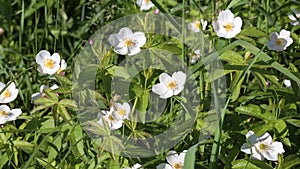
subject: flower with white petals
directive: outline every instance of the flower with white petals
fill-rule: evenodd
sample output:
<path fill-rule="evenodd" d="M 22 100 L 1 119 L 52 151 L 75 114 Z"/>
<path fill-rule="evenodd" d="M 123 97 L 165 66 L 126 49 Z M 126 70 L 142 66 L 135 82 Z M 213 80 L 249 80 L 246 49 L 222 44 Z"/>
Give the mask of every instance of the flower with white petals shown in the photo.
<path fill-rule="evenodd" d="M 200 49 L 196 49 L 198 50 L 195 50 L 193 55 L 192 56 L 191 62 L 192 64 L 196 63 L 199 59 L 201 54 L 201 50 Z"/>
<path fill-rule="evenodd" d="M 244 143 L 241 148 L 241 151 L 247 154 L 252 154 L 252 157 L 259 160 L 263 160 L 265 158 L 268 160 L 273 161 L 277 161 L 278 159 L 278 154 L 281 154 L 285 152 L 283 148 L 283 146 L 281 142 L 276 142 L 278 141 L 273 142 L 272 139 L 272 138 L 269 133 L 266 133 L 262 135 L 262 136 L 258 138 L 254 133 L 253 131 L 249 131 L 246 135 L 247 139 L 248 139 L 249 143 Z"/>
<path fill-rule="evenodd" d="M 102 110 L 101 113 L 98 114 L 98 119 L 99 119 L 97 123 L 103 126 L 104 126 L 103 121 L 104 120 L 106 121 L 111 130 L 113 130 L 121 128 L 123 123 L 123 120 L 119 120 L 113 115 L 114 109 L 112 108 L 108 111 Z"/>
<path fill-rule="evenodd" d="M 134 55 L 140 52 L 141 51 L 140 47 L 142 47 L 146 42 L 146 38 L 144 33 L 142 32 L 137 32 L 133 33 L 129 28 L 125 27 L 121 29 L 120 29 L 119 33 L 110 35 L 109 39 L 109 43 L 114 47 L 114 51 L 119 54 L 124 55 L 128 54 L 129 55 Z"/>
<path fill-rule="evenodd" d="M 160 98 L 161 98 L 165 99 L 174 96 L 172 95 L 177 95 L 184 89 L 184 85 L 186 80 L 186 74 L 181 71 L 177 71 L 179 72 L 174 72 L 172 75 L 172 77 L 165 73 L 162 73 L 159 77 L 159 81 L 161 82 L 157 84 L 152 87 L 152 91 L 160 96 Z"/>
<path fill-rule="evenodd" d="M 43 93 L 44 89 L 47 89 L 54 90 L 59 88 L 59 86 L 55 84 L 49 88 L 47 85 L 41 85 L 40 88 L 40 92 L 39 93 L 35 93 L 31 95 L 31 102 L 32 102 L 37 99 L 45 96 L 44 91 Z"/>
<path fill-rule="evenodd" d="M 200 29 L 205 30 L 207 25 L 207 21 L 203 19 L 202 18 L 199 22 L 199 20 L 195 20 L 191 23 L 188 24 L 188 28 L 194 32 L 200 32 Z"/>
<path fill-rule="evenodd" d="M 291 87 L 291 81 L 286 79 L 283 81 L 283 82 L 286 87 L 289 88 Z"/>
<path fill-rule="evenodd" d="M 299 25 L 300 25 L 299 18 L 300 20 L 300 12 L 298 10 L 294 9 L 292 9 L 292 10 L 294 14 L 290 13 L 288 13 L 288 16 L 291 21 L 290 24 L 294 26 Z"/>
<path fill-rule="evenodd" d="M 185 157 L 187 150 L 184 150 L 182 153 L 178 154 L 177 153 L 177 152 L 172 150 L 168 152 L 167 160 L 168 164 L 164 163 L 157 166 L 156 168 L 159 169 L 183 169 Z"/>
<path fill-rule="evenodd" d="M 269 49 L 271 49 L 277 51 L 284 51 L 289 46 L 293 43 L 293 39 L 291 38 L 290 37 L 290 31 L 283 29 L 282 31 L 281 29 L 279 36 L 277 32 L 272 32 L 270 35 L 270 40 L 267 44 Z"/>
<path fill-rule="evenodd" d="M 143 167 L 138 163 L 137 163 L 132 167 L 131 168 L 129 167 L 122 168 L 125 169 L 144 169 L 140 167 Z"/>
<path fill-rule="evenodd" d="M 7 86 L 4 83 L 0 82 L 0 93 L 4 88 L 6 89 L 0 94 L 0 103 L 8 103 L 14 101 L 18 95 L 18 88 L 17 90 L 14 82 L 9 82 L 7 88 L 5 88 Z"/>
<path fill-rule="evenodd" d="M 59 74 L 63 74 L 63 71 L 67 68 L 67 64 L 65 60 L 63 58 L 61 61 L 59 70 L 55 73 Z"/>
<path fill-rule="evenodd" d="M 219 14 L 217 21 L 213 22 L 213 28 L 214 30 L 217 34 L 217 36 L 227 38 L 232 38 L 236 36 L 236 35 L 240 33 L 242 25 L 242 19 L 239 17 L 234 17 L 234 14 L 229 10 L 224 10 L 226 11 L 221 11 Z"/>
<path fill-rule="evenodd" d="M 16 120 L 19 115 L 21 115 L 22 112 L 21 109 L 12 109 L 12 110 L 6 105 L 1 105 L 0 108 L 0 124 L 4 124 L 8 121 L 11 121 Z"/>
<path fill-rule="evenodd" d="M 36 56 L 36 63 L 40 65 L 39 66 L 37 69 L 40 73 L 44 74 L 48 74 L 51 75 L 57 72 L 60 68 L 60 55 L 57 53 L 55 53 L 51 56 L 49 52 L 46 50 L 41 50 Z"/>
<path fill-rule="evenodd" d="M 118 120 L 121 120 L 128 119 L 128 118 L 130 111 L 130 105 L 127 103 L 119 104 L 121 103 L 115 103 L 113 106 L 114 110 L 114 114 L 113 112 L 114 117 Z"/>
<path fill-rule="evenodd" d="M 138 6 L 139 6 L 141 11 L 144 10 L 149 10 L 151 7 L 156 6 L 150 1 L 152 0 L 137 0 L 136 2 Z"/>

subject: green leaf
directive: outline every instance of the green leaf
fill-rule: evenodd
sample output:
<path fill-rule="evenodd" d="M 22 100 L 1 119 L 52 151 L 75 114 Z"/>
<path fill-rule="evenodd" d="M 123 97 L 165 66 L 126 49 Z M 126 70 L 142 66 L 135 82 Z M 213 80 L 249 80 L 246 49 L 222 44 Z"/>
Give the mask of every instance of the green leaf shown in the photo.
<path fill-rule="evenodd" d="M 59 101 L 58 105 L 59 103 L 59 105 L 73 109 L 77 108 L 76 107 L 76 102 L 74 100 L 68 99 L 64 99 L 60 101 Z"/>
<path fill-rule="evenodd" d="M 276 119 L 275 115 L 269 112 L 263 113 L 262 114 L 261 109 L 258 105 L 248 104 L 250 105 L 242 106 L 235 108 L 235 111 L 239 113 L 251 116 L 265 120 L 272 121 L 276 120 Z"/>
<path fill-rule="evenodd" d="M 186 154 L 184 162 L 184 169 L 194 169 L 195 160 L 196 152 L 198 148 L 199 143 L 196 144 L 189 148 Z"/>
<path fill-rule="evenodd" d="M 60 83 L 60 84 L 70 86 L 72 86 L 73 82 L 72 84 L 72 81 L 67 78 L 67 77 L 56 74 L 55 76 Z"/>
<path fill-rule="evenodd" d="M 274 126 L 276 130 L 276 131 L 282 139 L 283 138 L 288 134 L 288 129 L 286 123 L 281 119 L 278 120 L 274 122 L 275 125 Z"/>
<path fill-rule="evenodd" d="M 236 52 L 231 50 L 227 50 L 227 51 L 223 53 L 220 57 L 220 59 L 230 63 L 231 64 L 243 65 L 247 64 L 244 60 L 242 56 Z"/>
<path fill-rule="evenodd" d="M 296 119 L 287 119 L 286 121 L 292 125 L 293 125 L 300 128 L 300 120 Z"/>
<path fill-rule="evenodd" d="M 73 122 L 70 115 L 65 107 L 61 105 L 57 105 L 57 113 L 62 116 L 65 120 L 66 121 L 71 123 L 72 125 Z"/>
<path fill-rule="evenodd" d="M 250 160 L 248 161 L 244 159 L 241 160 L 237 160 L 232 162 L 232 169 L 246 169 L 244 168 L 251 169 L 272 169 L 274 168 L 263 161 L 254 160 Z"/>
<path fill-rule="evenodd" d="M 244 29 L 243 29 L 239 35 L 254 37 L 268 37 L 268 35 L 264 32 L 260 30 L 255 27 L 249 27 Z"/>
<path fill-rule="evenodd" d="M 57 93 L 55 93 L 50 89 L 44 89 L 43 91 L 47 96 L 49 99 L 56 103 L 58 102 L 58 97 Z"/>
<path fill-rule="evenodd" d="M 280 169 L 289 169 L 294 167 L 298 165 L 300 165 L 300 158 L 295 154 L 291 155 L 290 155 L 286 157 L 285 157 L 283 162 L 280 166 Z"/>

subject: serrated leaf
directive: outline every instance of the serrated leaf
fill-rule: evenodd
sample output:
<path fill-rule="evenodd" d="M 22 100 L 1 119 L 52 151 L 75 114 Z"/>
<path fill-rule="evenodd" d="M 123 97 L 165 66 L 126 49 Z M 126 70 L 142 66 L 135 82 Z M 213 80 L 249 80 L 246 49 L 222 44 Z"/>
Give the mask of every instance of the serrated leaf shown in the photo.
<path fill-rule="evenodd" d="M 60 84 L 64 85 L 68 85 L 71 86 L 73 84 L 72 81 L 67 78 L 67 77 L 59 75 L 56 74 L 55 76 L 60 83 Z"/>
<path fill-rule="evenodd" d="M 55 93 L 50 89 L 44 89 L 43 91 L 47 96 L 49 99 L 56 103 L 58 102 L 58 97 L 57 93 Z"/>
<path fill-rule="evenodd" d="M 74 109 L 76 108 L 76 102 L 74 100 L 68 99 L 64 99 L 60 101 L 59 102 L 58 104 L 62 106 Z"/>

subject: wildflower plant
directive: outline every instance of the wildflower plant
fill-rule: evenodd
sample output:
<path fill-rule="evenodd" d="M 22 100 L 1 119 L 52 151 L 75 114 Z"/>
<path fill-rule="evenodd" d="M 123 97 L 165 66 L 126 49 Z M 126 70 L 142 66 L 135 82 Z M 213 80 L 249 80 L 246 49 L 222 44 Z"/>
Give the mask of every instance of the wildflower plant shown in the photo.
<path fill-rule="evenodd" d="M 300 124 L 299 107 L 300 66 L 299 11 L 299 2 L 294 0 L 286 2 L 282 0 L 272 1 L 262 0 L 230 1 L 144 0 L 122 1 L 112 0 L 90 1 L 21 1 L 0 1 L 0 168 L 111 168 L 115 169 L 162 168 L 172 169 L 225 168 L 255 168 L 274 169 L 299 168 L 299 130 Z"/>

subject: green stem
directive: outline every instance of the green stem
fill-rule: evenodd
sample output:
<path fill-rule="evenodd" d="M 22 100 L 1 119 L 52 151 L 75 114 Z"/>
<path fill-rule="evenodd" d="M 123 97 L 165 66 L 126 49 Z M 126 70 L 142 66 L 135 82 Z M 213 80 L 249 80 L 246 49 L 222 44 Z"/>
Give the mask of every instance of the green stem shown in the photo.
<path fill-rule="evenodd" d="M 209 168 L 212 169 L 216 168 L 217 166 L 217 162 L 221 149 L 221 143 L 222 131 L 222 127 L 225 116 L 226 110 L 230 100 L 231 100 L 231 94 L 228 98 L 224 108 L 221 113 L 221 118 L 219 122 L 219 125 L 216 130 L 215 134 L 214 141 L 212 149 L 212 152 L 210 158 L 210 163 Z M 213 81 L 212 86 L 214 93 L 216 92 L 216 89 Z M 219 107 L 217 105 L 216 107 L 216 111 L 219 111 Z M 217 96 L 213 96 L 215 97 Z M 218 98 L 214 98 L 216 99 Z"/>

